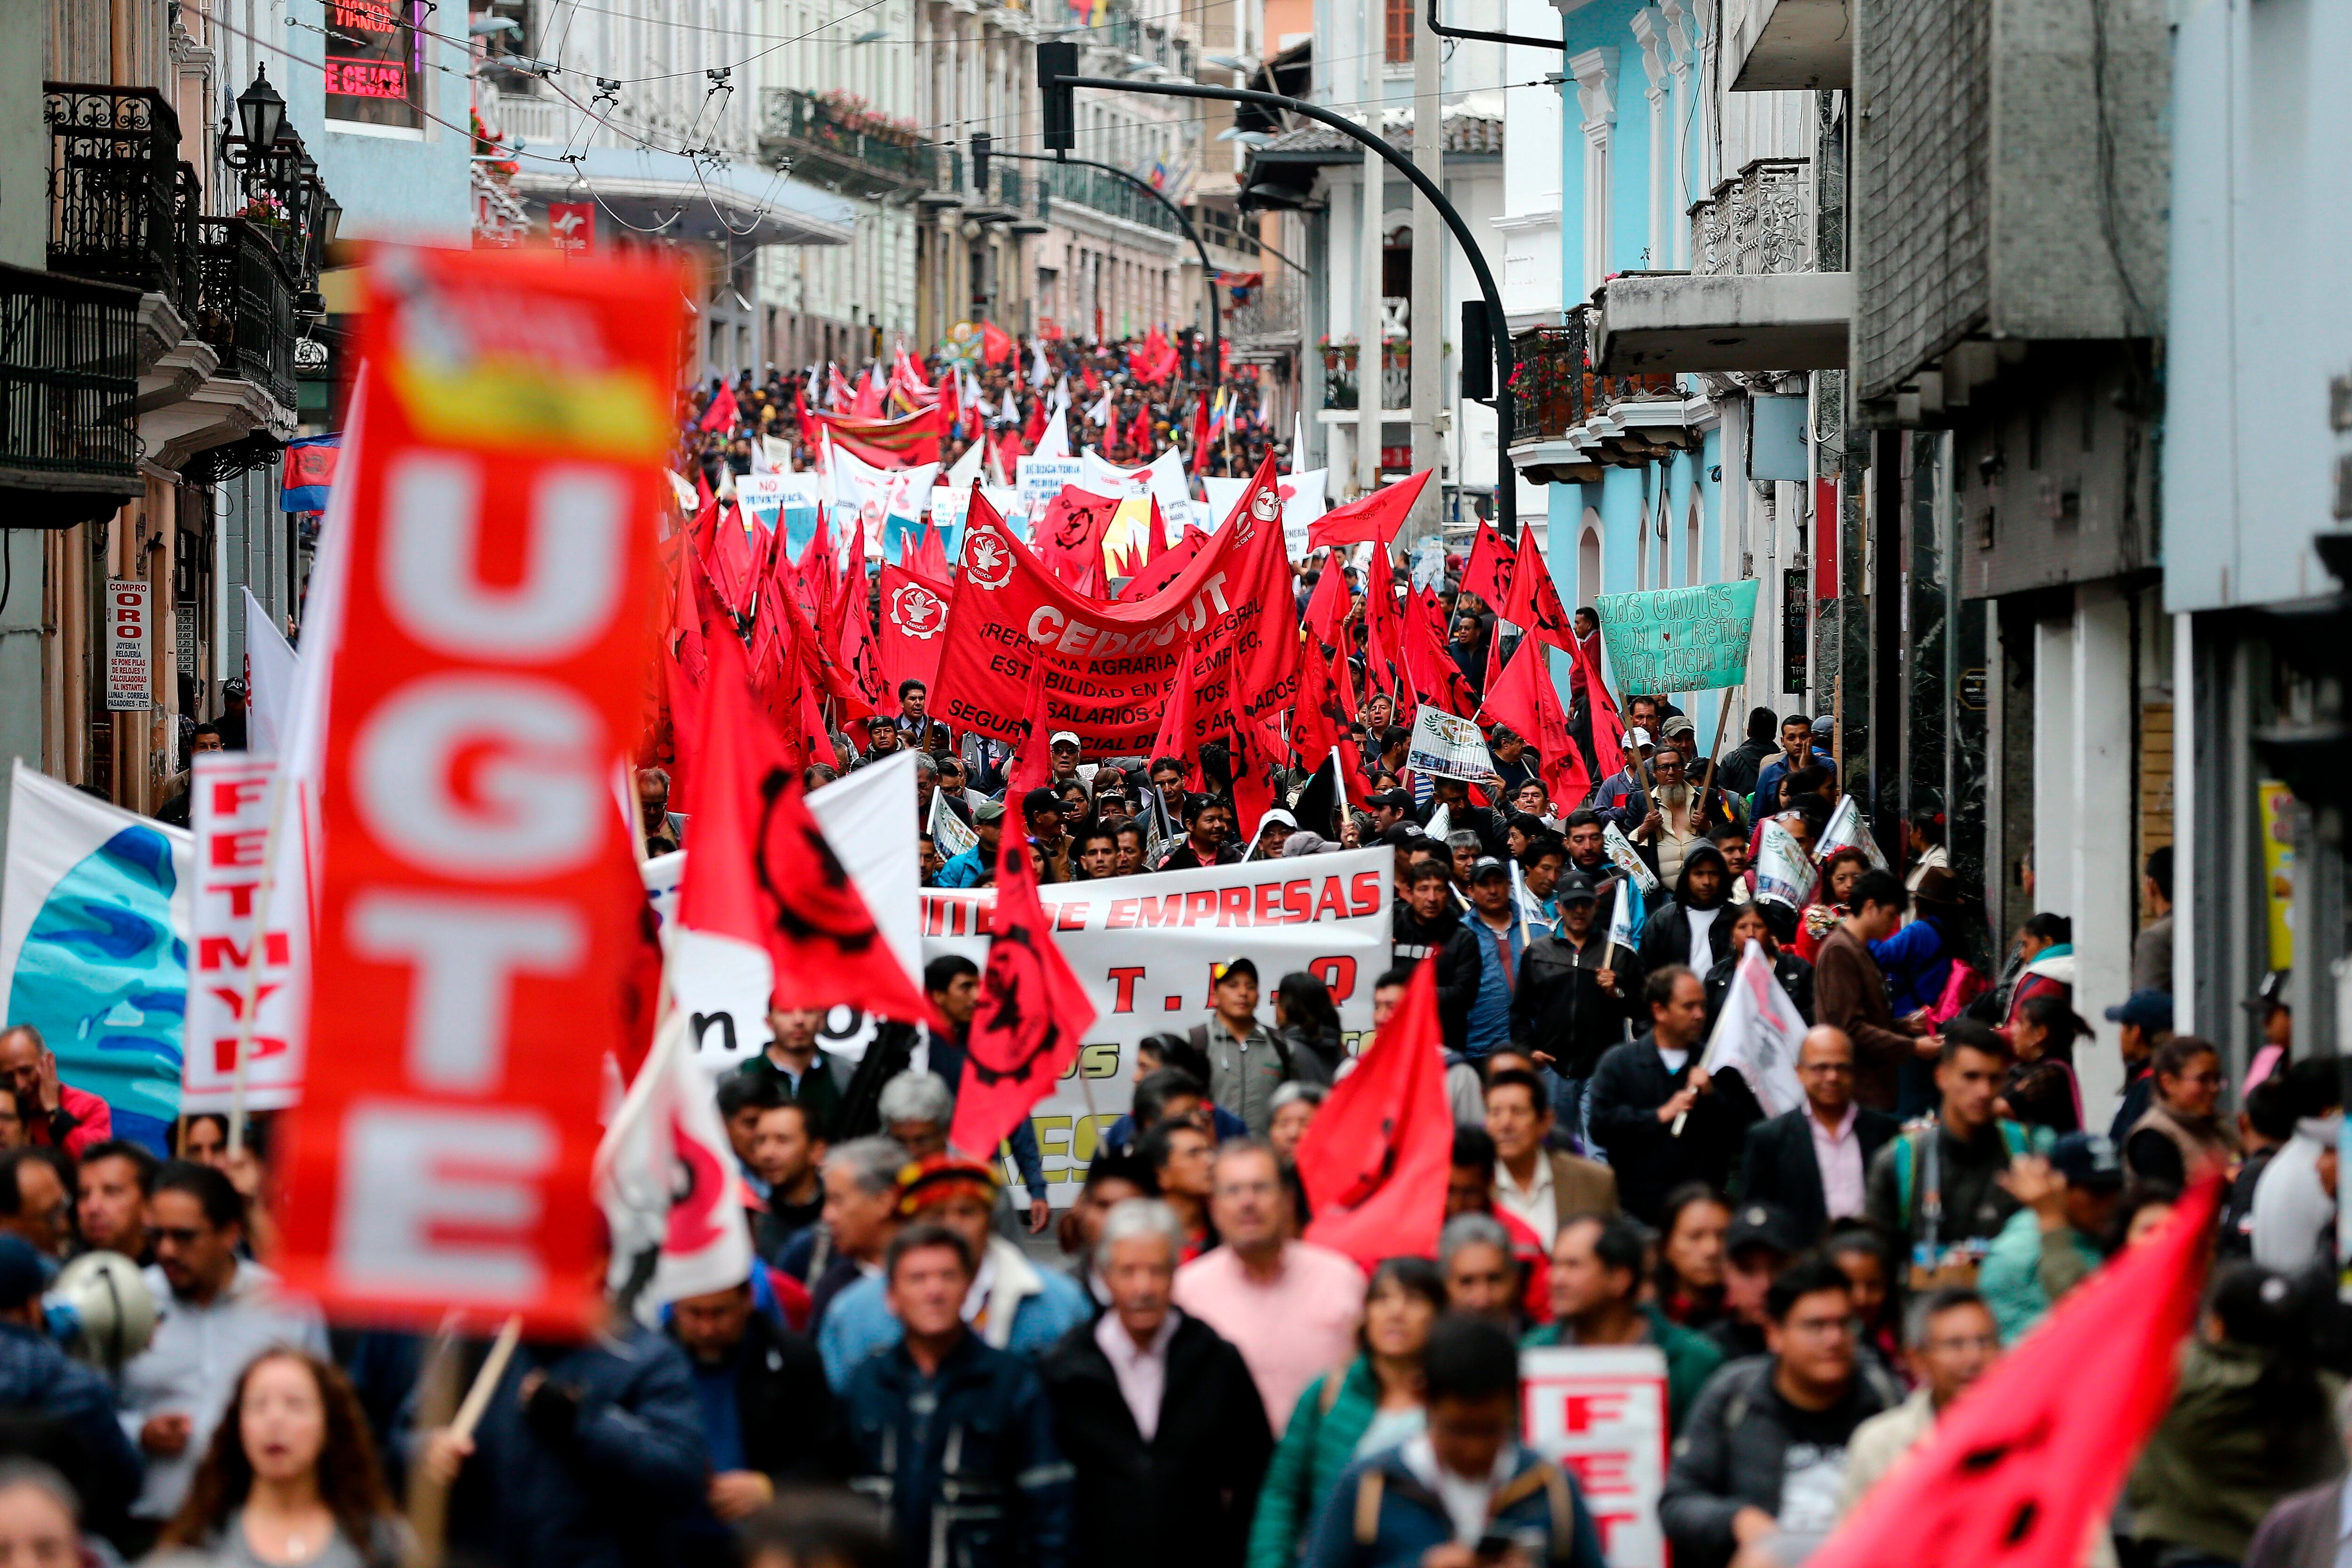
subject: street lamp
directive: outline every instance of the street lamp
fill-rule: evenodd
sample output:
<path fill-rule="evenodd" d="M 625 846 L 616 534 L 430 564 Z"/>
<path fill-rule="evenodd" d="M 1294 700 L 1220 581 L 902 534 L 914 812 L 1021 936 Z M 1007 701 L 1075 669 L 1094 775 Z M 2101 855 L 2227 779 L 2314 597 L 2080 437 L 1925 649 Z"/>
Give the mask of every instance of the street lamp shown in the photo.
<path fill-rule="evenodd" d="M 256 79 L 236 100 L 237 114 L 247 147 L 259 151 L 272 147 L 285 123 L 286 100 L 266 80 L 266 68 L 257 64 Z"/>

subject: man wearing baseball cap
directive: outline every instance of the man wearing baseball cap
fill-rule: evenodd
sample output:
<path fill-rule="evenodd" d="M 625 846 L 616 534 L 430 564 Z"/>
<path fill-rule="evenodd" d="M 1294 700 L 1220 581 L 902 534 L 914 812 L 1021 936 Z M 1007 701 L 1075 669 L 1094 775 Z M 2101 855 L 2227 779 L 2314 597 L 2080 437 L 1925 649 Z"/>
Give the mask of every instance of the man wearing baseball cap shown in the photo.
<path fill-rule="evenodd" d="M 2104 1009 L 2104 1017 L 2120 1026 L 2118 1044 L 2126 1073 L 2124 1098 L 2108 1133 L 2119 1147 L 2149 1108 L 2155 1087 L 2151 1069 L 2156 1051 L 2173 1033 L 2174 1011 L 2172 995 L 2163 991 L 2146 989 L 2132 992 L 2121 1004 Z"/>
<path fill-rule="evenodd" d="M 1079 739 L 1075 732 L 1064 730 L 1054 731 L 1049 737 L 1048 745 L 1051 776 L 1049 783 L 1055 787 L 1079 777 L 1078 769 L 1081 750 Z"/>
<path fill-rule="evenodd" d="M 2011 1342 L 2045 1315 L 2053 1302 L 2106 1260 L 2105 1240 L 2125 1185 L 2125 1170 L 2116 1145 L 2102 1133 L 2075 1131 L 2057 1139 L 2045 1160 L 2024 1156 L 2013 1162 L 2005 1184 L 2024 1206 L 2010 1218 L 1990 1245 L 1977 1284 L 1994 1315 L 2003 1343 Z"/>
<path fill-rule="evenodd" d="M 1555 931 L 1538 935 L 1526 947 L 1511 1006 L 1511 1038 L 1533 1051 L 1538 1063 L 1549 1067 L 1560 1084 L 1552 1097 L 1562 1128 L 1582 1143 L 1583 1088 L 1602 1054 L 1623 1039 L 1643 986 L 1643 972 L 1636 952 L 1622 946 L 1612 951 L 1598 921 L 1597 891 L 1593 879 L 1580 869 L 1564 871 L 1553 891 L 1560 920 Z"/>
<path fill-rule="evenodd" d="M 1091 1317 L 1090 1305 L 1077 1285 L 1066 1273 L 1039 1270 L 1016 1244 L 994 1233 L 992 1223 L 999 1182 L 994 1165 L 949 1152 L 909 1163 L 899 1174 L 897 1213 L 903 1225 L 942 1226 L 964 1240 L 976 1262 L 976 1273 L 963 1308 L 964 1320 L 984 1342 L 1034 1363 L 1071 1328 Z M 899 1342 L 902 1327 L 888 1307 L 886 1279 L 868 1275 L 835 1296 L 819 1328 L 818 1343 L 831 1384 L 839 1391 L 866 1359 Z"/>
<path fill-rule="evenodd" d="M 1253 960 L 1240 955 L 1214 967 L 1212 994 L 1215 1012 L 1209 1023 L 1192 1026 L 1190 1041 L 1207 1055 L 1210 1066 L 1209 1088 L 1213 1103 L 1242 1119 L 1253 1137 L 1265 1137 L 1272 1117 L 1274 1090 L 1293 1079 L 1321 1083 L 1328 1079 L 1311 1053 L 1296 1053 L 1282 1034 L 1266 1026 L 1255 1016 L 1260 995 L 1260 976 Z"/>
<path fill-rule="evenodd" d="M 1627 727 L 1622 733 L 1618 770 L 1601 782 L 1583 804 L 1603 812 L 1613 813 L 1621 810 L 1626 798 L 1643 790 L 1646 784 L 1646 762 L 1653 750 L 1653 739 L 1647 731 L 1639 727 Z"/>
<path fill-rule="evenodd" d="M 1492 856 L 1482 856 L 1474 861 L 1468 880 L 1471 908 L 1463 923 L 1475 941 L 1480 963 L 1471 1004 L 1464 1051 L 1475 1063 L 1511 1039 L 1512 1002 L 1530 933 L 1528 923 L 1514 908 L 1514 887 L 1508 866 Z"/>

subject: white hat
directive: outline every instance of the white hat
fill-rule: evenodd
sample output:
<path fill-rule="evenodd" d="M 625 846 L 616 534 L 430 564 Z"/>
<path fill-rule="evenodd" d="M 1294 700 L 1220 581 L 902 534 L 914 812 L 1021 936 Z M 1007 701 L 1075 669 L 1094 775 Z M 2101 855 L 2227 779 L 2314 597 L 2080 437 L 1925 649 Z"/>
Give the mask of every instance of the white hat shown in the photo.
<path fill-rule="evenodd" d="M 1649 747 L 1653 745 L 1653 741 L 1647 731 L 1638 727 L 1625 729 L 1622 734 L 1622 746 L 1628 748 Z"/>
<path fill-rule="evenodd" d="M 1078 747 L 1081 743 L 1075 732 L 1067 731 L 1054 731 L 1049 738 L 1049 747 L 1066 742 L 1074 747 Z"/>

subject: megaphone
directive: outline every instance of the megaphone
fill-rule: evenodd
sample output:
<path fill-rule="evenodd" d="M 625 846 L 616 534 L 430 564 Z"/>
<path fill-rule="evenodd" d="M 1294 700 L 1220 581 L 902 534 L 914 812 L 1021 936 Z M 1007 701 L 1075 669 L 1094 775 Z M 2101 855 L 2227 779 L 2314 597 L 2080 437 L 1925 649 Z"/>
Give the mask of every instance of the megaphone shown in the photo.
<path fill-rule="evenodd" d="M 158 1318 L 154 1300 L 136 1262 L 120 1253 L 95 1250 L 68 1263 L 41 1300 L 48 1333 L 79 1358 L 116 1371 L 148 1346 Z"/>

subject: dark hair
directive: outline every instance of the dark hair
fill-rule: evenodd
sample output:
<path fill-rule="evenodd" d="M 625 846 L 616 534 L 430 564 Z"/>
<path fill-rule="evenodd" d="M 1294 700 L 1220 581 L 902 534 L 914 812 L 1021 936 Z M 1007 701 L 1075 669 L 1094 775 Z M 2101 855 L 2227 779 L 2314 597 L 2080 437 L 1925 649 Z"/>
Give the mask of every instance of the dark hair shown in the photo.
<path fill-rule="evenodd" d="M 1340 1029 L 1340 1020 L 1327 983 L 1310 972 L 1296 971 L 1284 974 L 1276 989 L 1276 997 L 1285 1006 L 1293 1026 L 1337 1034 Z"/>
<path fill-rule="evenodd" d="M 1164 770 L 1173 770 L 1181 775 L 1188 772 L 1186 765 L 1181 760 L 1170 756 L 1160 756 L 1152 759 L 1146 771 L 1147 777 Z"/>
<path fill-rule="evenodd" d="M 2158 892 L 2168 903 L 2173 898 L 2174 867 L 2174 847 L 2168 844 L 2158 847 L 2150 852 L 2145 863 L 2144 875 L 2155 884 Z"/>
<path fill-rule="evenodd" d="M 2284 1070 L 2288 1099 L 2297 1117 L 2320 1117 L 2342 1105 L 2342 1084 L 2338 1061 L 2331 1058 L 2307 1058 L 2287 1066 Z"/>
<path fill-rule="evenodd" d="M 47 1146 L 20 1146 L 0 1153 L 0 1172 L 5 1172 L 7 1180 L 0 1183 L 0 1216 L 14 1217 L 23 1215 L 23 1199 L 18 1172 L 26 1163 L 34 1162 L 48 1164 L 58 1177 L 69 1203 L 76 1190 L 70 1165 L 61 1157 L 63 1152 Z"/>
<path fill-rule="evenodd" d="M 1747 724 L 1747 737 L 1754 741 L 1770 740 L 1776 729 L 1776 719 L 1772 709 L 1758 707 L 1751 710 Z"/>
<path fill-rule="evenodd" d="M 2110 1219 L 2106 1239 L 2109 1253 L 2119 1250 L 2133 1223 L 2143 1210 L 2152 1206 L 2169 1206 L 2177 1204 L 2181 1196 L 2180 1189 L 2170 1182 L 2141 1177 L 2127 1184 Z"/>
<path fill-rule="evenodd" d="M 1472 1124 L 1457 1124 L 1454 1131 L 1450 1163 L 1453 1168 L 1490 1170 L 1497 1156 L 1493 1139 L 1484 1127 Z"/>
<path fill-rule="evenodd" d="M 2220 1058 L 2221 1049 L 2213 1041 L 2193 1035 L 2176 1035 L 2158 1047 L 2152 1058 L 2150 1070 L 2153 1077 L 2179 1077 L 2198 1056 L 2210 1055 Z"/>
<path fill-rule="evenodd" d="M 1780 1272 L 1768 1287 L 1765 1302 L 1766 1315 L 1776 1324 L 1784 1322 L 1790 1311 L 1804 1296 L 1832 1290 L 1850 1296 L 1851 1285 L 1843 1272 L 1825 1254 L 1813 1254 L 1800 1258 Z"/>
<path fill-rule="evenodd" d="M 1451 880 L 1451 874 L 1446 866 L 1435 858 L 1414 858 L 1410 862 L 1404 873 L 1404 879 L 1408 886 L 1418 886 L 1432 879 Z"/>
<path fill-rule="evenodd" d="M 937 1223 L 918 1223 L 905 1228 L 893 1237 L 886 1251 L 884 1275 L 885 1282 L 893 1281 L 901 1258 L 914 1251 L 940 1247 L 953 1251 L 967 1279 L 973 1275 L 977 1267 L 971 1247 L 961 1234 Z"/>
<path fill-rule="evenodd" d="M 2044 911 L 2037 913 L 2027 920 L 2022 928 L 2025 935 L 2052 943 L 2071 943 L 2071 918 Z"/>
<path fill-rule="evenodd" d="M 1825 888 L 1839 867 L 1850 861 L 1861 864 L 1866 875 L 1871 867 L 1870 857 L 1859 845 L 1844 845 L 1832 851 L 1822 862 L 1820 873 L 1821 882 Z"/>
<path fill-rule="evenodd" d="M 1832 1259 L 1857 1253 L 1866 1253 L 1877 1258 L 1889 1283 L 1894 1283 L 1893 1253 L 1882 1233 L 1868 1220 L 1856 1216 L 1848 1216 L 1831 1223 L 1822 1239 L 1821 1249 L 1822 1255 Z"/>
<path fill-rule="evenodd" d="M 2066 997 L 2047 992 L 2030 996 L 2019 1007 L 2020 1016 L 2045 1030 L 2044 1055 L 2071 1064 L 2074 1040 L 2094 1035 L 2093 1027 L 2074 1011 Z"/>
<path fill-rule="evenodd" d="M 1625 1215 L 1584 1211 L 1562 1216 L 1557 1227 L 1556 1237 L 1574 1226 L 1590 1223 L 1597 1227 L 1592 1247 L 1596 1258 L 1605 1269 L 1628 1273 L 1638 1283 L 1651 1239 L 1646 1226 Z"/>
<path fill-rule="evenodd" d="M 1139 1130 L 1150 1131 L 1160 1122 L 1171 1100 L 1186 1095 L 1205 1099 L 1208 1090 L 1200 1079 L 1182 1068 L 1164 1068 L 1148 1075 L 1136 1086 L 1131 1103 L 1131 1113 Z"/>
<path fill-rule="evenodd" d="M 1660 966 L 1651 972 L 1644 984 L 1644 1003 L 1652 1008 L 1671 1005 L 1678 980 L 1686 977 L 1696 977 L 1694 971 L 1686 965 L 1670 963 Z"/>
<path fill-rule="evenodd" d="M 184 1151 L 188 1134 L 198 1123 L 210 1122 L 218 1126 L 225 1147 L 228 1130 L 226 1115 L 219 1112 L 194 1112 L 183 1114 L 173 1124 L 171 1142 L 173 1157 L 184 1157 Z M 249 1126 L 247 1142 L 251 1142 L 251 1130 Z M 152 1154 L 141 1144 L 142 1152 Z"/>
<path fill-rule="evenodd" d="M 1174 1138 L 1181 1133 L 1189 1132 L 1206 1138 L 1192 1123 L 1162 1120 L 1155 1122 L 1140 1138 L 1135 1149 L 1135 1159 L 1151 1173 L 1152 1178 L 1150 1190 L 1156 1194 L 1161 1191 L 1158 1175 L 1169 1161 Z"/>
<path fill-rule="evenodd" d="M 1865 872 L 1855 883 L 1849 898 L 1849 909 L 1857 913 L 1867 905 L 1874 904 L 1891 909 L 1899 914 L 1909 909 L 1910 896 L 1901 880 L 1890 871 L 1873 868 Z"/>
<path fill-rule="evenodd" d="M 1952 1019 L 1944 1026 L 1937 1061 L 1939 1066 L 1953 1062 L 1961 1050 L 1969 1050 L 2005 1061 L 2011 1060 L 2013 1053 L 2008 1040 L 1989 1025 L 1979 1020 L 1963 1016 Z"/>
<path fill-rule="evenodd" d="M 880 1516 L 869 1501 L 842 1490 L 801 1487 L 780 1490 L 772 1502 L 737 1526 L 737 1542 L 744 1561 L 754 1564 L 778 1559 L 794 1568 L 891 1568 L 896 1560 Z"/>
<path fill-rule="evenodd" d="M 297 1347 L 280 1344 L 259 1352 L 244 1367 L 177 1513 L 161 1531 L 160 1544 L 200 1549 L 225 1531 L 232 1515 L 247 1501 L 255 1478 L 237 1415 L 247 1385 L 257 1368 L 272 1361 L 288 1360 L 306 1369 L 315 1383 L 324 1412 L 323 1443 L 314 1467 L 319 1493 L 350 1545 L 370 1559 L 394 1509 L 380 1467 L 367 1415 L 349 1379 L 335 1365 Z"/>
<path fill-rule="evenodd" d="M 1474 1402 L 1503 1397 L 1517 1402 L 1519 1386 L 1518 1350 L 1515 1340 L 1505 1329 L 1485 1318 L 1450 1311 L 1441 1316 L 1432 1330 L 1423 1358 L 1423 1402 L 1431 1405 L 1446 1399 Z"/>
<path fill-rule="evenodd" d="M 1790 713 L 1782 717 L 1780 721 L 1779 728 L 1784 731 L 1789 728 L 1801 725 L 1810 735 L 1813 724 L 1811 715 L 1799 711 Z"/>
<path fill-rule="evenodd" d="M 1113 1180 L 1125 1180 L 1140 1190 L 1150 1192 L 1155 1185 L 1150 1169 L 1133 1154 L 1107 1153 L 1100 1153 L 1087 1165 L 1081 1190 L 1087 1192 L 1104 1183 Z"/>
<path fill-rule="evenodd" d="M 1443 1314 L 1447 1309 L 1448 1294 L 1444 1273 L 1433 1258 L 1415 1256 L 1396 1256 L 1381 1260 L 1370 1272 L 1366 1284 L 1365 1300 L 1367 1303 L 1385 1288 L 1393 1286 L 1429 1303 L 1436 1313 Z M 1360 1346 L 1364 1345 L 1364 1331 L 1360 1321 L 1357 1336 Z"/>
<path fill-rule="evenodd" d="M 1088 845 L 1097 840 L 1108 841 L 1116 852 L 1118 836 L 1115 829 L 1097 821 L 1080 829 L 1075 836 L 1073 841 L 1074 855 L 1082 855 Z"/>
<path fill-rule="evenodd" d="M 1181 1035 L 1161 1032 L 1146 1036 L 1139 1045 L 1139 1052 L 1148 1048 L 1158 1056 L 1164 1068 L 1175 1068 L 1190 1075 L 1198 1085 L 1205 1085 L 1211 1077 L 1206 1051 Z"/>
<path fill-rule="evenodd" d="M 79 1166 L 84 1169 L 98 1161 L 109 1159 L 123 1159 L 131 1165 L 142 1197 L 152 1197 L 162 1163 L 151 1151 L 142 1144 L 123 1139 L 111 1139 L 84 1149 L 79 1159 Z"/>
<path fill-rule="evenodd" d="M 2312 1365 L 2309 1324 L 2314 1298 L 2297 1280 L 2242 1261 L 2222 1268 L 2211 1287 L 2207 1302 L 2229 1342 L 2263 1352 L 2261 1369 L 2246 1391 L 2247 1407 L 2263 1412 L 2264 1459 L 2273 1467 L 2288 1461 L 2304 1440 L 2301 1435 L 2328 1418 L 2328 1395 Z"/>
<path fill-rule="evenodd" d="M 971 959 L 957 954 L 944 954 L 929 960 L 924 968 L 923 982 L 927 993 L 946 993 L 958 978 L 965 975 L 979 976 L 979 968 Z"/>
<path fill-rule="evenodd" d="M 926 684 L 920 679 L 910 678 L 900 680 L 895 693 L 901 700 L 911 691 L 927 691 Z"/>
<path fill-rule="evenodd" d="M 1374 983 L 1374 990 L 1410 986 L 1413 972 L 1411 965 L 1396 965 L 1383 972 Z"/>
<path fill-rule="evenodd" d="M 1483 1086 L 1482 1098 L 1490 1098 L 1496 1089 L 1508 1087 L 1523 1087 L 1530 1095 L 1532 1108 L 1538 1116 L 1551 1114 L 1549 1097 L 1542 1083 L 1533 1073 L 1517 1069 L 1509 1069 L 1493 1074 Z"/>
<path fill-rule="evenodd" d="M 225 1173 L 214 1168 L 174 1160 L 163 1165 L 151 1190 L 151 1198 L 171 1191 L 186 1194 L 196 1199 L 206 1223 L 217 1229 L 244 1224 L 245 1202 Z"/>
<path fill-rule="evenodd" d="M 1604 826 L 1597 811 L 1588 807 L 1581 807 L 1569 813 L 1563 820 L 1563 834 L 1583 826 Z"/>
<path fill-rule="evenodd" d="M 1538 818 L 1538 827 L 1528 835 L 1528 842 L 1518 859 L 1523 868 L 1533 869 L 1546 858 L 1558 857 L 1565 861 L 1568 852 L 1564 839 L 1540 827 Z"/>
<path fill-rule="evenodd" d="M 722 1120 L 730 1121 L 744 1110 L 753 1109 L 765 1110 L 790 1098 L 782 1081 L 768 1073 L 753 1075 L 735 1073 L 721 1079 L 716 1091 L 716 1100 Z"/>
<path fill-rule="evenodd" d="M 1969 1308 L 1990 1312 L 1990 1306 L 1978 1289 L 1965 1286 L 1945 1286 L 1936 1289 L 1917 1301 L 1907 1315 L 1906 1340 L 1914 1349 L 1925 1343 L 1927 1327 L 1935 1319 L 1951 1311 Z"/>
<path fill-rule="evenodd" d="M 2258 1135 L 2273 1142 L 2283 1142 L 2294 1134 L 2297 1119 L 2287 1089 L 2280 1074 L 2273 1072 L 2244 1094 L 2242 1110 L 2250 1126 Z"/>

